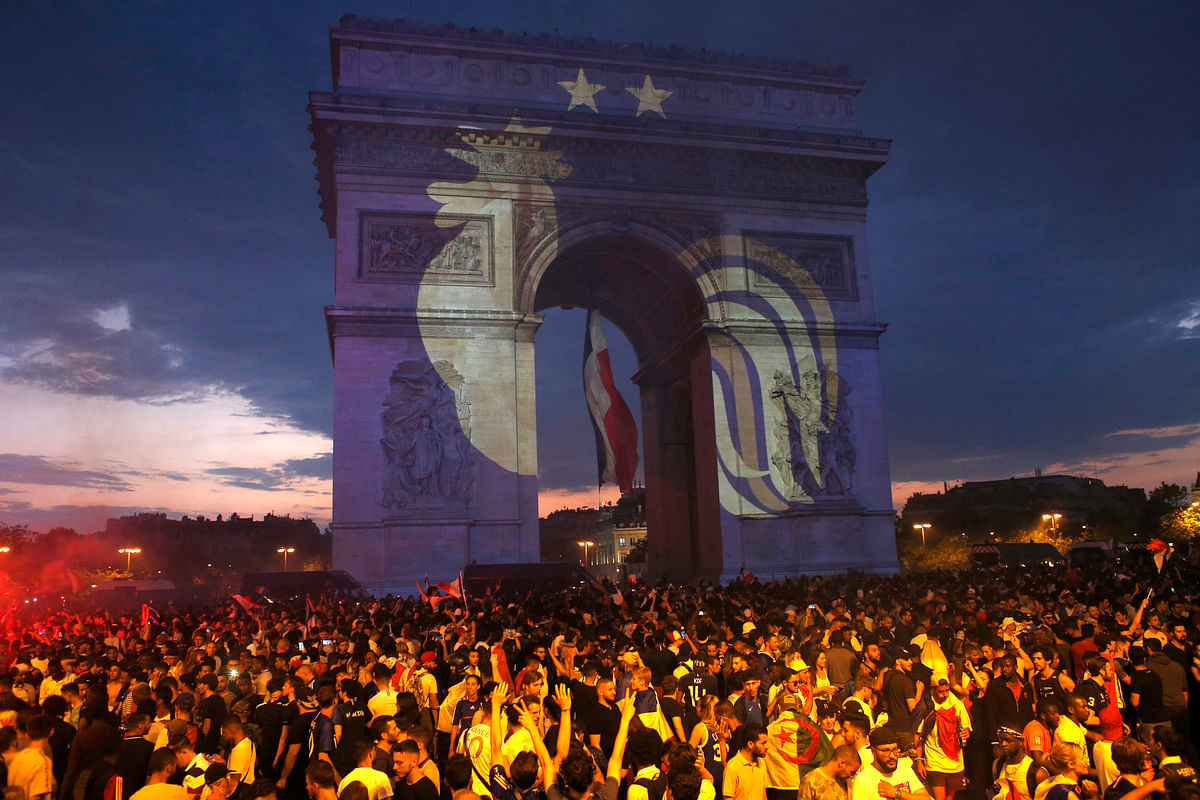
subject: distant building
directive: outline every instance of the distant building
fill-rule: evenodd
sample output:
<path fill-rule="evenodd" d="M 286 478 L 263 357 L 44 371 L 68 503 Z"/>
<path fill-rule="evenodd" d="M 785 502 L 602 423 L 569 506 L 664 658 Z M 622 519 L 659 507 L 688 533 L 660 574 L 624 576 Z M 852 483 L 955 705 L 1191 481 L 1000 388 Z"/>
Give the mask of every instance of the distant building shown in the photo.
<path fill-rule="evenodd" d="M 322 535 L 313 520 L 267 514 L 261 520 L 233 513 L 226 517 L 219 515 L 214 519 L 198 516 L 173 519 L 162 513 L 139 513 L 108 520 L 104 531 L 95 535 L 117 547 L 139 546 L 145 551 L 138 556 L 139 565 L 146 567 L 150 561 L 163 561 L 177 569 L 181 559 L 189 565 L 210 565 L 243 571 L 279 567 L 282 563 L 281 546 L 293 547 L 298 555 L 289 565 L 289 569 L 301 569 L 306 561 L 316 560 L 329 563 L 328 537 Z"/>
<path fill-rule="evenodd" d="M 639 487 L 622 497 L 616 504 L 597 509 L 591 508 L 565 509 L 553 512 L 548 516 L 539 520 L 541 561 L 573 561 L 583 564 L 586 550 L 587 565 L 613 565 L 623 563 L 625 557 L 635 545 L 646 537 L 645 510 L 645 489 Z M 578 543 L 585 541 L 593 543 L 585 547 Z"/>
<path fill-rule="evenodd" d="M 1195 483 L 1193 485 L 1190 491 L 1190 499 L 1193 504 L 1200 502 L 1200 472 L 1198 472 Z"/>
<path fill-rule="evenodd" d="M 978 535 L 993 532 L 1000 536 L 1006 536 L 1047 524 L 1087 537 L 1100 538 L 1125 535 L 1134 531 L 1147 498 L 1144 490 L 1118 486 L 1108 487 L 1100 479 L 1067 475 L 1037 475 L 1030 477 L 968 482 L 935 494 L 917 493 L 908 499 L 901 516 L 902 531 L 918 524 L 930 524 L 934 532 Z M 1043 519 L 1043 515 L 1060 515 L 1050 523 Z"/>

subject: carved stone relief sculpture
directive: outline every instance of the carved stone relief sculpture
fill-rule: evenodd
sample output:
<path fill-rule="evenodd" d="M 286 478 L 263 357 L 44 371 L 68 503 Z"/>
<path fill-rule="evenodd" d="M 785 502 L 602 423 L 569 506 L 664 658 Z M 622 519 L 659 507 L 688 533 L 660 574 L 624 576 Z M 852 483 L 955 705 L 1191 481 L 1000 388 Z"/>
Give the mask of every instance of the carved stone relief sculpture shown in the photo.
<path fill-rule="evenodd" d="M 470 405 L 465 396 L 463 379 L 449 362 L 430 363 L 411 360 L 399 363 L 389 379 L 389 391 L 383 403 L 381 445 L 386 459 L 382 506 L 388 510 L 464 508 L 470 500 L 476 454 L 470 443 Z"/>
<path fill-rule="evenodd" d="M 360 276 L 367 281 L 452 283 L 490 285 L 493 279 L 491 220 L 484 218 L 449 215 L 439 227 L 433 214 L 364 213 L 362 217 L 360 267 Z"/>
<path fill-rule="evenodd" d="M 775 372 L 769 395 L 776 408 L 778 420 L 775 431 L 775 445 L 771 460 L 781 476 L 783 489 L 788 493 L 788 501 L 795 503 L 812 502 L 813 498 L 851 495 L 856 459 L 849 402 L 850 386 L 834 372 L 823 380 L 820 372 L 811 369 L 802 371 L 798 383 L 784 372 Z M 833 398 L 823 398 L 823 385 L 834 392 Z"/>

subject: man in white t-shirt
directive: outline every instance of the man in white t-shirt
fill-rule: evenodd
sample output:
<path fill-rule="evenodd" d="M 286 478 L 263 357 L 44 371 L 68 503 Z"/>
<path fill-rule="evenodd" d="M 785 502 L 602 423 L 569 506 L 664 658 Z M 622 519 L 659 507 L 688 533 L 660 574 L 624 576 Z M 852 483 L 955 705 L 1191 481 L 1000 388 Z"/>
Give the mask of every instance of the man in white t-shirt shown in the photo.
<path fill-rule="evenodd" d="M 1088 753 L 1087 740 L 1087 732 L 1084 724 L 1090 713 L 1085 699 L 1078 695 L 1070 694 L 1067 699 L 1066 708 L 1060 717 L 1058 725 L 1054 732 L 1054 744 L 1065 743 L 1077 745 L 1084 753 Z"/>
<path fill-rule="evenodd" d="M 246 735 L 241 721 L 236 717 L 231 716 L 224 720 L 221 727 L 221 734 L 223 742 L 230 748 L 226 766 L 231 773 L 237 775 L 238 783 L 248 787 L 254 783 L 257 777 L 256 772 L 256 755 L 253 743 Z"/>
<path fill-rule="evenodd" d="M 923 742 L 922 753 L 924 761 L 918 762 L 917 771 L 927 784 L 935 800 L 951 800 L 956 792 L 966 788 L 963 746 L 970 734 L 971 728 L 970 718 L 964 704 L 952 693 L 947 675 L 939 674 L 933 677 L 931 695 L 933 708 L 920 725 L 920 733 Z"/>
<path fill-rule="evenodd" d="M 391 686 L 392 670 L 378 662 L 373 668 L 372 675 L 376 692 L 367 702 L 368 710 L 372 719 L 382 716 L 395 716 L 397 709 L 397 690 Z"/>
<path fill-rule="evenodd" d="M 19 787 L 24 793 L 25 800 L 50 800 L 55 790 L 51 758 L 46 754 L 53 723 L 48 716 L 37 715 L 28 719 L 26 726 L 26 734 L 29 740 L 28 746 L 16 754 L 9 764 L 7 775 L 9 787 Z"/>
<path fill-rule="evenodd" d="M 352 746 L 351 753 L 355 760 L 356 766 L 353 770 L 349 771 L 338 786 L 339 797 L 350 783 L 357 781 L 363 783 L 367 790 L 369 800 L 386 800 L 394 795 L 390 778 L 386 773 L 371 767 L 375 751 L 374 745 L 370 742 L 365 740 L 358 740 Z"/>
<path fill-rule="evenodd" d="M 900 750 L 896 733 L 889 728 L 876 728 L 869 737 L 873 759 L 871 763 L 865 764 L 854 778 L 850 800 L 920 800 L 931 800 L 930 795 L 916 773 L 908 763 L 900 764 Z"/>

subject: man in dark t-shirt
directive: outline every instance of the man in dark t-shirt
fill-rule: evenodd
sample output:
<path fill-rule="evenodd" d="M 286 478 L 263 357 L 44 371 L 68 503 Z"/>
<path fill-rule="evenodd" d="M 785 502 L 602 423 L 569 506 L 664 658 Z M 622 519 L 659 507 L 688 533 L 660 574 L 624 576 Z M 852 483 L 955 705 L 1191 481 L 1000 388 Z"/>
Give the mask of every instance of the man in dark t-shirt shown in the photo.
<path fill-rule="evenodd" d="M 908 732 L 911 728 L 912 707 L 909 701 L 919 701 L 920 697 L 916 685 L 909 674 L 912 670 L 914 661 L 919 657 L 919 650 L 911 645 L 902 649 L 896 658 L 895 668 L 886 674 L 883 685 L 883 692 L 887 707 L 888 719 L 886 727 L 897 732 Z"/>
<path fill-rule="evenodd" d="M 281 740 L 289 723 L 296 718 L 298 711 L 295 702 L 286 697 L 283 692 L 285 681 L 282 676 L 274 676 L 267 683 L 268 699 L 251 712 L 251 721 L 258 725 L 261 735 L 261 741 L 257 748 L 260 769 L 263 774 L 277 779 L 282 763 L 282 758 L 276 758 L 286 752 L 286 743 L 281 747 Z"/>
<path fill-rule="evenodd" d="M 1155 725 L 1168 721 L 1169 718 L 1163 705 L 1163 685 L 1160 677 L 1146 666 L 1147 654 L 1144 648 L 1140 646 L 1130 647 L 1129 655 L 1133 668 L 1130 678 L 1129 693 L 1130 701 L 1136 710 L 1141 727 L 1141 740 L 1148 744 L 1150 740 L 1150 733 Z"/>
<path fill-rule="evenodd" d="M 309 733 L 308 746 L 309 761 L 325 760 L 333 764 L 333 757 L 335 745 L 334 725 L 332 719 L 335 697 L 332 687 L 328 686 L 321 686 L 317 691 L 316 696 L 319 710 L 317 716 L 313 720 Z"/>
<path fill-rule="evenodd" d="M 276 784 L 280 800 L 304 800 L 307 796 L 305 785 L 305 771 L 309 763 L 308 750 L 308 740 L 313 721 L 317 715 L 317 708 L 309 690 L 305 686 L 296 690 L 298 713 L 286 727 L 284 755 L 280 763 L 280 777 Z"/>
<path fill-rule="evenodd" d="M 662 682 L 662 696 L 660 700 L 660 710 L 667 721 L 669 729 L 682 741 L 687 742 L 690 729 L 685 726 L 685 705 L 681 702 L 682 694 L 676 678 L 672 675 L 667 675 Z"/>
<path fill-rule="evenodd" d="M 346 677 L 338 684 L 338 698 L 340 702 L 334 707 L 331 719 L 333 724 L 336 743 L 334 763 L 339 775 L 345 775 L 356 767 L 352 752 L 355 743 L 367 739 L 367 723 L 369 718 L 361 684 L 355 680 Z"/>
<path fill-rule="evenodd" d="M 393 764 L 394 796 L 395 800 L 438 800 L 438 790 L 430 779 L 422 774 L 417 765 L 420 759 L 419 747 L 415 741 L 408 739 L 398 743 L 393 750 Z"/>
<path fill-rule="evenodd" d="M 611 679 L 602 679 L 597 685 L 598 703 L 592 710 L 586 722 L 586 728 L 590 743 L 607 754 L 612 752 L 620 722 L 620 711 L 616 706 L 616 685 Z"/>
<path fill-rule="evenodd" d="M 216 675 L 208 674 L 200 677 L 197 681 L 197 694 L 200 698 L 197 707 L 197 716 L 199 727 L 196 750 L 203 753 L 217 753 L 220 746 L 220 729 L 227 712 L 226 704 L 220 695 L 216 693 Z"/>

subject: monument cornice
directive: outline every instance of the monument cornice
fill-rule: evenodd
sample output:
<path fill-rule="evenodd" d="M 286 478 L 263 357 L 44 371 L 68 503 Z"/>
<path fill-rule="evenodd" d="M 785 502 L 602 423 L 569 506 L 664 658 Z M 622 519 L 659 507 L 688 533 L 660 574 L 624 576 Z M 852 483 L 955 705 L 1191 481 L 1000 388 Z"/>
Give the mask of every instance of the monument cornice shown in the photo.
<path fill-rule="evenodd" d="M 357 336 L 399 338 L 430 336 L 445 338 L 474 339 L 502 339 L 532 342 L 543 317 L 539 314 L 485 310 L 426 308 L 413 309 L 349 306 L 326 306 L 325 311 L 327 330 L 330 340 L 342 336 Z"/>
<path fill-rule="evenodd" d="M 891 140 L 864 136 L 855 132 L 772 127 L 728 121 L 706 121 L 589 116 L 558 110 L 521 108 L 505 105 L 442 99 L 312 92 L 308 109 L 323 131 L 335 136 L 349 130 L 382 138 L 402 137 L 406 128 L 429 140 L 456 141 L 463 117 L 493 121 L 495 128 L 470 131 L 479 136 L 505 136 L 505 128 L 518 118 L 525 136 L 539 140 L 570 139 L 575 141 L 622 142 L 625 136 L 630 146 L 650 143 L 679 148 L 682 139 L 692 146 L 708 146 L 715 149 L 742 150 L 749 146 L 757 150 L 804 151 L 871 163 L 875 171 L 885 163 Z M 533 127 L 551 127 L 549 134 L 532 131 Z"/>
<path fill-rule="evenodd" d="M 335 92 L 439 100 L 460 104 L 491 103 L 532 112 L 565 112 L 581 120 L 591 116 L 610 122 L 632 121 L 648 125 L 660 119 L 708 124 L 741 121 L 777 129 L 851 130 L 859 127 L 854 104 L 864 82 L 849 77 L 845 68 L 818 67 L 765 58 L 641 45 L 569 40 L 548 36 L 522 36 L 410 25 L 401 21 L 385 23 L 347 18 L 353 24 L 330 30 Z"/>
<path fill-rule="evenodd" d="M 338 27 L 331 29 L 331 43 L 335 49 L 340 41 L 361 41 L 387 44 L 403 42 L 416 46 L 456 47 L 474 52 L 480 51 L 560 54 L 566 52 L 611 60 L 617 58 L 626 63 L 644 61 L 718 70 L 723 74 L 733 70 L 749 70 L 815 78 L 833 79 L 857 85 L 862 82 L 850 77 L 846 65 L 819 64 L 712 50 L 691 50 L 677 46 L 662 46 L 649 43 L 628 43 L 597 40 L 593 38 L 575 39 L 547 33 L 513 33 L 494 28 L 486 31 L 473 28 L 459 28 L 454 25 L 423 25 L 402 19 L 384 20 L 363 18 L 348 13 L 340 19 Z"/>
<path fill-rule="evenodd" d="M 576 137 L 574 129 L 547 135 L 529 131 L 481 130 L 462 131 L 453 126 L 415 125 L 411 119 L 397 124 L 352 117 L 321 120 L 313 124 L 323 216 L 332 236 L 335 232 L 334 175 L 366 175 L 413 180 L 444 180 L 457 161 L 447 153 L 460 150 L 471 154 L 481 174 L 495 183 L 534 184 L 544 182 L 551 161 L 558 177 L 570 177 L 562 185 L 572 191 L 632 191 L 712 197 L 737 197 L 788 203 L 803 202 L 864 208 L 867 202 L 866 179 L 883 165 L 888 142 L 851 136 L 792 132 L 792 143 L 760 141 L 745 131 L 745 140 L 734 144 L 699 136 L 683 141 Z"/>
<path fill-rule="evenodd" d="M 799 320 L 791 322 L 731 319 L 723 321 L 711 320 L 705 322 L 704 327 L 709 334 L 730 338 L 739 342 L 769 345 L 779 342 L 779 328 L 784 326 L 793 337 L 820 339 L 832 336 L 841 348 L 860 349 L 878 349 L 879 339 L 887 329 L 887 323 L 811 321 Z"/>

